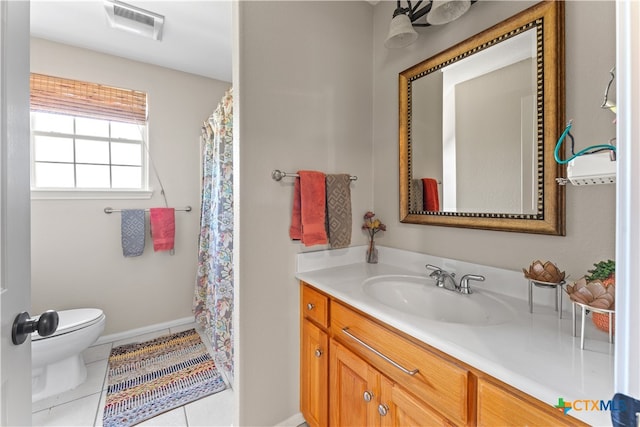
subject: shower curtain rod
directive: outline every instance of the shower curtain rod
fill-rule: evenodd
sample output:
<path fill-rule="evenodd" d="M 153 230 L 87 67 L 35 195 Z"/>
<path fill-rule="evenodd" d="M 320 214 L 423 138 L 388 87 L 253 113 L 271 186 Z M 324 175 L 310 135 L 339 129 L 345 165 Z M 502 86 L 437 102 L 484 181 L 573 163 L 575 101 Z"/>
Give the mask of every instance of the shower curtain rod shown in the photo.
<path fill-rule="evenodd" d="M 110 207 L 105 207 L 104 209 L 104 213 L 109 214 L 117 212 L 122 212 L 122 209 L 114 209 Z M 189 212 L 193 209 L 192 208 L 191 206 L 187 206 L 183 208 L 175 208 L 175 211 L 182 211 Z M 144 209 L 145 212 L 149 212 L 151 210 L 149 209 Z"/>

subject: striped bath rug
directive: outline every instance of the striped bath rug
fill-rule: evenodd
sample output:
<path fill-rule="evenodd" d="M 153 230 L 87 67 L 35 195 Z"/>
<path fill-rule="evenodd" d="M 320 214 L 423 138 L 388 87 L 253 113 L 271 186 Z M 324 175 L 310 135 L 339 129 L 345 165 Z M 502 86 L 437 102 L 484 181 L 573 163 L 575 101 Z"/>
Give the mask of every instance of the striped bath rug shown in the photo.
<path fill-rule="evenodd" d="M 103 419 L 103 427 L 128 427 L 180 406 L 223 390 L 227 387 L 195 328 L 140 343 L 128 344 L 112 348 L 108 363 L 108 386 Z"/>

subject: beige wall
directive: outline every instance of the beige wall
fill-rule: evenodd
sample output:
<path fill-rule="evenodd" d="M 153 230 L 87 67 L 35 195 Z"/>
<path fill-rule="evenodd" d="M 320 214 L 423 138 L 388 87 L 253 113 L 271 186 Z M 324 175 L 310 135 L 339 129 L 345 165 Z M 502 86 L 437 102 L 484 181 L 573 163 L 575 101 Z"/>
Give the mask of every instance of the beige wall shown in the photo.
<path fill-rule="evenodd" d="M 292 199 L 293 179 L 274 182 L 270 176 L 272 169 L 294 172 L 301 169 L 313 169 L 331 173 L 343 172 L 359 176 L 352 186 L 353 230 L 352 245 L 363 245 L 366 241 L 360 222 L 365 211 L 372 208 L 372 58 L 371 39 L 372 7 L 366 2 L 286 2 L 238 2 L 239 34 L 234 82 L 237 140 L 240 154 L 236 176 L 239 180 L 240 195 L 239 218 L 239 268 L 236 272 L 239 346 L 237 350 L 237 377 L 240 418 L 239 425 L 273 425 L 298 413 L 299 321 L 299 292 L 295 276 L 295 254 L 303 250 L 303 246 L 288 237 Z M 325 246 L 312 246 L 313 251 Z"/>
<path fill-rule="evenodd" d="M 97 307 L 105 311 L 107 318 L 105 334 L 115 333 L 190 316 L 197 262 L 197 239 L 199 231 L 200 181 L 199 137 L 201 124 L 213 111 L 230 83 L 215 80 L 37 39 L 31 39 L 31 71 L 148 92 L 150 151 L 164 187 L 169 205 L 173 207 L 193 206 L 192 213 L 176 212 L 176 255 L 165 252 L 154 253 L 148 237 L 143 255 L 135 258 L 123 258 L 120 242 L 120 214 L 104 214 L 103 209 L 108 206 L 115 208 L 144 208 L 164 206 L 157 179 L 151 172 L 150 185 L 155 190 L 151 200 L 32 200 L 32 309 L 34 313 L 50 308 L 59 309 Z"/>
<path fill-rule="evenodd" d="M 397 76 L 399 72 L 535 3 L 520 1 L 482 1 L 474 4 L 468 13 L 458 20 L 445 26 L 419 29 L 420 37 L 414 45 L 401 50 L 388 50 L 383 47 L 395 2 L 380 2 L 374 9 L 374 114 L 373 118 L 374 196 L 376 213 L 384 219 L 388 227 L 379 242 L 385 245 L 494 266 L 518 270 L 536 259 L 551 259 L 573 277 L 579 277 L 599 259 L 614 257 L 615 233 L 615 185 L 579 187 L 567 186 L 566 237 L 562 237 L 405 224 L 399 223 L 398 202 L 397 144 L 398 138 Z M 566 4 L 566 118 L 575 120 L 572 131 L 576 139 L 576 147 L 580 149 L 596 143 L 604 143 L 615 135 L 615 127 L 612 123 L 613 115 L 600 107 L 610 68 L 615 64 L 615 2 L 572 1 Z M 599 27 L 603 31 L 592 31 Z"/>

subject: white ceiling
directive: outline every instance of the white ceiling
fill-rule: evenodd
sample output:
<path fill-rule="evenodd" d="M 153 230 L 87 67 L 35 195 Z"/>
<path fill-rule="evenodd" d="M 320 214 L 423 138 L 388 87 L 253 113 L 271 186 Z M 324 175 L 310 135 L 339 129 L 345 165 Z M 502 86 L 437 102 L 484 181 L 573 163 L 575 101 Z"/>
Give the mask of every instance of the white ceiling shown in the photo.
<path fill-rule="evenodd" d="M 120 30 L 111 28 L 107 22 L 103 0 L 31 0 L 31 32 L 33 36 L 109 54 L 229 82 L 232 78 L 231 46 L 232 42 L 231 1 L 214 0 L 202 1 L 163 0 L 158 1 L 146 0 L 124 0 L 124 2 L 164 16 L 165 20 L 162 41 L 157 41 Z"/>

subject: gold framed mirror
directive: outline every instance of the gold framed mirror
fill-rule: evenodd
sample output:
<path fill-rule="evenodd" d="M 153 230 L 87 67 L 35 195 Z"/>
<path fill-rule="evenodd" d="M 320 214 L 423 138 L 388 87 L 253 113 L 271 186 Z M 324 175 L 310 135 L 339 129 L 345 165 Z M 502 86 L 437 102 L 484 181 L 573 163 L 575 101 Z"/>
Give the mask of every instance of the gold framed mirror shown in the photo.
<path fill-rule="evenodd" d="M 564 1 L 544 1 L 400 73 L 399 77 L 400 115 L 399 119 L 400 221 L 408 223 L 557 235 L 565 235 L 565 205 L 564 186 L 558 185 L 556 178 L 564 177 L 565 167 L 556 163 L 553 154 L 556 143 L 564 127 Z"/>

